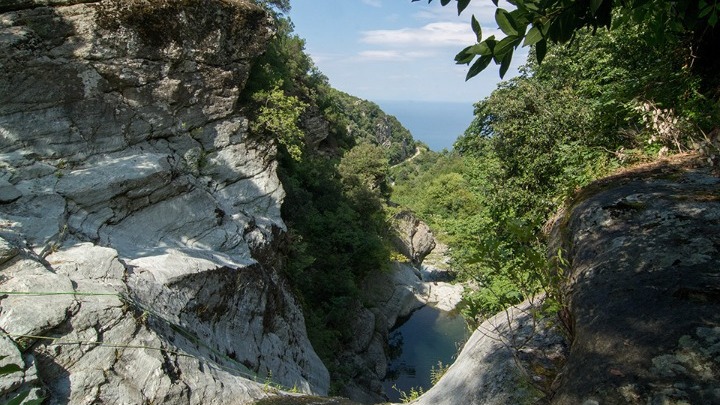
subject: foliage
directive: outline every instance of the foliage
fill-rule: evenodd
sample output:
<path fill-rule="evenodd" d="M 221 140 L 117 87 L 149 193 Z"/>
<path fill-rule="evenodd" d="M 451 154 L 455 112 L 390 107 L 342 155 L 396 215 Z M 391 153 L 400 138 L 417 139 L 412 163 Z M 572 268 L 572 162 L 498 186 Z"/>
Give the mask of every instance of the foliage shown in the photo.
<path fill-rule="evenodd" d="M 328 365 L 332 366 L 336 356 L 353 336 L 347 317 L 358 304 L 358 285 L 367 274 L 386 268 L 389 253 L 383 236 L 387 229 L 381 205 L 359 197 L 376 194 L 364 185 L 343 180 L 334 162 L 321 156 L 309 155 L 301 161 L 286 161 L 282 163 L 281 176 L 287 195 L 282 208 L 282 214 L 291 232 L 290 250 L 285 271 L 291 283 L 302 300 L 310 337 L 317 352 Z"/>
<path fill-rule="evenodd" d="M 444 375 L 446 374 L 450 367 L 450 364 L 444 365 L 442 361 L 438 361 L 437 365 L 432 366 L 430 373 L 431 379 L 431 383 L 433 386 L 437 384 Z"/>
<path fill-rule="evenodd" d="M 382 146 L 383 153 L 389 160 L 391 164 L 396 164 L 406 159 L 414 154 L 416 145 L 409 131 L 401 125 L 397 119 L 384 113 L 377 104 L 351 96 L 334 89 L 330 89 L 329 94 L 335 102 L 336 112 L 342 115 L 349 135 L 358 143 L 370 143 Z"/>
<path fill-rule="evenodd" d="M 670 37 L 694 36 L 693 41 L 695 47 L 702 47 L 704 42 L 714 42 L 717 35 L 717 24 L 720 13 L 718 2 L 713 0 L 682 0 L 670 2 L 651 0 L 515 0 L 510 2 L 516 9 L 510 10 L 498 7 L 495 13 L 495 20 L 505 36 L 501 40 L 492 35 L 484 38 L 479 22 L 472 16 L 471 27 L 477 38 L 477 43 L 462 50 L 455 58 L 458 64 L 472 64 L 467 74 L 468 79 L 482 71 L 492 62 L 500 66 L 500 77 L 504 76 L 509 67 L 515 50 L 521 46 L 533 46 L 538 63 L 542 62 L 548 50 L 548 44 L 567 44 L 586 28 L 595 32 L 599 29 L 636 24 L 649 24 L 649 30 L 645 31 L 646 37 L 656 44 L 662 44 Z M 456 0 L 459 15 L 472 0 Z M 443 6 L 449 4 L 451 0 L 440 0 Z M 498 0 L 493 0 L 494 5 L 498 6 Z"/>
<path fill-rule="evenodd" d="M 424 394 L 424 391 L 422 387 L 411 387 L 409 392 L 405 392 L 394 385 L 391 387 L 398 392 L 400 396 L 401 403 L 410 403 L 414 401 Z"/>
<path fill-rule="evenodd" d="M 596 33 L 577 33 L 574 42 L 551 48 L 540 66 L 533 57 L 517 77 L 502 84 L 488 97 L 476 104 L 475 119 L 466 132 L 455 144 L 454 153 L 429 154 L 392 170 L 391 175 L 395 182 L 392 199 L 410 208 L 433 227 L 451 248 L 453 267 L 462 279 L 472 280 L 478 288 L 466 291 L 463 312 L 470 317 L 489 316 L 540 291 L 549 293 L 556 309 L 562 299 L 558 287 L 557 259 L 548 262 L 541 230 L 548 217 L 577 189 L 624 164 L 632 163 L 632 156 L 654 156 L 662 148 L 669 151 L 683 151 L 701 140 L 698 134 L 709 133 L 719 121 L 718 105 L 702 94 L 700 81 L 687 67 L 688 61 L 680 50 L 686 43 L 682 41 L 668 41 L 659 46 L 646 38 L 651 24 L 639 24 Z"/>
<path fill-rule="evenodd" d="M 282 207 L 282 216 L 288 228 L 288 241 L 283 272 L 302 305 L 309 337 L 316 351 L 331 372 L 334 388 L 356 372 L 340 362 L 339 357 L 354 337 L 348 318 L 360 308 L 359 285 L 366 275 L 387 268 L 391 254 L 388 244 L 385 204 L 389 191 L 387 176 L 389 158 L 407 152 L 387 152 L 415 144 L 408 132 L 372 104 L 332 89 L 304 52 L 304 41 L 295 35 L 290 20 L 275 12 L 276 33 L 265 54 L 254 63 L 241 100 L 250 119 L 250 130 L 254 136 L 272 136 L 282 147 L 278 149 L 279 176 L 286 194 Z"/>
<path fill-rule="evenodd" d="M 270 9 L 275 9 L 283 13 L 287 13 L 291 10 L 290 0 L 257 0 L 259 4 L 264 6 Z"/>
<path fill-rule="evenodd" d="M 251 126 L 252 130 L 258 132 L 266 132 L 274 135 L 280 144 L 284 146 L 291 157 L 296 160 L 300 160 L 302 156 L 302 149 L 304 142 L 304 133 L 298 126 L 298 121 L 301 115 L 307 106 L 307 104 L 302 102 L 295 96 L 288 96 L 277 84 L 269 91 L 258 91 L 253 96 L 253 100 L 260 104 L 257 115 Z"/>
<path fill-rule="evenodd" d="M 383 147 L 366 143 L 362 143 L 355 146 L 344 155 L 337 168 L 344 186 L 344 194 L 354 204 L 354 208 L 367 220 L 377 222 L 382 220 L 373 216 L 383 213 L 383 205 L 389 197 L 390 191 L 387 181 L 389 166 Z"/>

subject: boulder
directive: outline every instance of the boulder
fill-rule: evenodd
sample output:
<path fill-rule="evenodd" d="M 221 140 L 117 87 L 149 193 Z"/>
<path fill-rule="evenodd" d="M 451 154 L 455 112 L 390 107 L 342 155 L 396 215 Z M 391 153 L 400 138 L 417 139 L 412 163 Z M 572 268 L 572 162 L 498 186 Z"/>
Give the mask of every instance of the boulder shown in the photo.
<path fill-rule="evenodd" d="M 365 280 L 363 285 L 364 295 L 363 300 L 370 303 L 371 308 L 378 313 L 381 318 L 385 320 L 387 329 L 393 328 L 398 318 L 405 317 L 425 304 L 426 286 L 421 280 L 416 269 L 408 263 L 392 262 L 390 271 L 374 274 Z"/>
<path fill-rule="evenodd" d="M 393 216 L 393 227 L 395 231 L 394 236 L 392 240 L 395 246 L 400 252 L 411 260 L 413 264 L 419 265 L 428 254 L 435 248 L 436 244 L 434 237 L 429 227 L 412 213 L 408 211 L 403 211 Z"/>
<path fill-rule="evenodd" d="M 22 197 L 22 192 L 20 191 L 14 186 L 5 180 L 0 178 L 0 204 L 10 203 Z"/>
<path fill-rule="evenodd" d="M 688 156 L 637 168 L 591 185 L 576 197 L 571 209 L 555 223 L 555 239 L 564 250 L 566 259 L 573 264 L 568 274 L 569 295 L 573 342 L 563 378 L 553 399 L 553 404 L 609 403 L 642 404 L 720 403 L 720 345 L 720 266 L 720 199 L 720 178 L 699 158 Z"/>

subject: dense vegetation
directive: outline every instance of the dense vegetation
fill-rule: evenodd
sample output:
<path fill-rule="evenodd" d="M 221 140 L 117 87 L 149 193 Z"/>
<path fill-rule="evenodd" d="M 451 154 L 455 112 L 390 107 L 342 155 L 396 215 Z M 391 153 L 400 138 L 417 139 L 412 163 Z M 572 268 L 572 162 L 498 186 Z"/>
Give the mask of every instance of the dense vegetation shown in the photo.
<path fill-rule="evenodd" d="M 387 268 L 392 253 L 389 243 L 389 226 L 385 209 L 390 190 L 387 179 L 390 162 L 397 162 L 414 153 L 415 143 L 411 136 L 394 117 L 387 116 L 373 103 L 355 98 L 330 87 L 327 80 L 314 66 L 311 60 L 304 52 L 304 41 L 293 34 L 292 23 L 283 16 L 280 2 L 264 2 L 274 10 L 277 32 L 267 51 L 254 65 L 243 95 L 253 135 L 275 141 L 278 147 L 279 174 L 287 195 L 282 207 L 282 215 L 288 227 L 288 248 L 283 271 L 302 304 L 309 335 L 315 349 L 328 367 L 335 382 L 346 380 L 351 372 L 338 362 L 338 357 L 353 337 L 348 318 L 360 304 L 358 285 L 366 275 Z"/>
<path fill-rule="evenodd" d="M 716 161 L 719 114 L 717 82 L 695 68 L 695 35 L 677 35 L 677 26 L 665 26 L 666 32 L 658 32 L 656 21 L 622 24 L 609 31 L 573 30 L 570 42 L 533 53 L 519 77 L 502 83 L 490 96 L 476 104 L 475 120 L 455 145 L 455 150 L 438 154 L 427 151 L 416 158 L 390 168 L 412 154 L 417 146 L 408 132 L 375 105 L 332 89 L 303 51 L 304 42 L 292 33 L 292 25 L 282 14 L 287 2 L 267 1 L 268 7 L 275 7 L 278 32 L 265 55 L 254 66 L 244 96 L 254 135 L 274 139 L 279 145 L 280 174 L 287 196 L 283 209 L 290 240 L 284 272 L 302 302 L 312 342 L 338 382 L 346 377 L 337 356 L 352 337 L 347 317 L 360 304 L 358 286 L 363 277 L 386 266 L 392 253 L 388 243 L 387 198 L 411 209 L 432 226 L 449 245 L 459 278 L 476 282 L 466 295 L 464 313 L 473 319 L 491 315 L 538 292 L 548 291 L 552 310 L 562 304 L 558 277 L 564 263 L 563 252 L 553 252 L 549 260 L 541 229 L 546 221 L 579 187 L 622 166 L 672 153 L 693 150 L 707 152 L 710 164 Z"/>
<path fill-rule="evenodd" d="M 500 7 L 497 0 L 492 0 L 496 6 L 495 19 L 504 36 L 497 40 L 494 35 L 484 36 L 480 25 L 473 15 L 471 25 L 478 42 L 462 50 L 455 58 L 459 64 L 472 64 L 466 77 L 471 78 L 487 67 L 492 62 L 500 66 L 500 77 L 504 76 L 509 67 L 515 50 L 521 46 L 533 46 L 538 62 L 542 62 L 550 45 L 570 43 L 587 30 L 609 29 L 631 25 L 642 25 L 648 28 L 643 30 L 643 39 L 659 46 L 680 39 L 684 40 L 696 60 L 693 70 L 709 79 L 717 91 L 720 82 L 715 75 L 720 65 L 720 57 L 717 52 L 720 47 L 720 6 L 717 1 L 699 0 L 678 0 L 674 1 L 652 0 L 515 0 L 508 2 L 513 6 L 510 10 Z M 473 0 L 456 0 L 458 14 L 462 13 Z M 452 0 L 439 0 L 444 7 Z"/>
<path fill-rule="evenodd" d="M 451 247 L 456 269 L 462 278 L 474 280 L 481 287 L 466 294 L 465 311 L 470 317 L 488 316 L 537 292 L 547 290 L 559 302 L 557 267 L 548 263 L 541 230 L 546 221 L 577 188 L 621 166 L 671 153 L 698 150 L 707 152 L 710 161 L 717 152 L 717 129 L 720 117 L 718 104 L 712 92 L 690 68 L 692 61 L 686 42 L 679 38 L 658 44 L 647 36 L 650 24 L 620 26 L 612 31 L 580 32 L 572 43 L 552 48 L 541 65 L 532 56 L 519 77 L 503 83 L 488 97 L 476 104 L 475 120 L 451 153 L 424 156 L 394 170 L 392 174 L 396 182 L 393 199 L 410 207 L 442 234 Z M 562 252 L 554 252 L 556 261 L 562 263 Z"/>

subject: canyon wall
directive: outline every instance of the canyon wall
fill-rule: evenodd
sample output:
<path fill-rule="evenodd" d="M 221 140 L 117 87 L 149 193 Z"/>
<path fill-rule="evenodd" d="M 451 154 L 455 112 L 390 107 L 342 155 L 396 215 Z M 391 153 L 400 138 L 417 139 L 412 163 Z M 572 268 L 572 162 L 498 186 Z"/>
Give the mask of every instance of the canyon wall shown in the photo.
<path fill-rule="evenodd" d="M 31 389 L 31 396 L 47 396 L 50 403 L 131 403 L 154 402 L 189 403 L 246 403 L 269 394 L 268 381 L 308 393 L 327 394 L 329 374 L 309 343 L 301 310 L 279 274 L 285 226 L 279 213 L 284 193 L 277 176 L 274 142 L 248 136 L 248 122 L 238 101 L 254 58 L 262 52 L 273 31 L 266 11 L 246 0 L 128 1 L 14 0 L 0 5 L 0 291 L 0 327 L 3 331 L 4 364 L 19 364 L 23 370 L 4 378 L 0 388 L 6 397 Z"/>

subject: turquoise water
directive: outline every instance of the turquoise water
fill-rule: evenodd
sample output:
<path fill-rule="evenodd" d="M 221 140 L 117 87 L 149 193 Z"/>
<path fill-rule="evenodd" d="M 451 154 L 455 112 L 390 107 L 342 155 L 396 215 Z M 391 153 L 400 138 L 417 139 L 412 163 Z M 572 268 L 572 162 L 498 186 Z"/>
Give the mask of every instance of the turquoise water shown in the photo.
<path fill-rule="evenodd" d="M 438 361 L 447 366 L 452 363 L 460 348 L 468 338 L 469 334 L 465 322 L 461 316 L 442 311 L 430 306 L 424 306 L 410 315 L 408 319 L 390 333 L 391 360 L 386 378 L 383 382 L 385 393 L 392 402 L 400 402 L 400 395 L 399 390 L 409 393 L 412 387 L 422 387 L 426 392 L 431 386 L 431 370 L 434 365 L 437 369 Z"/>

